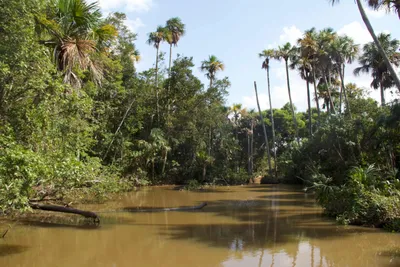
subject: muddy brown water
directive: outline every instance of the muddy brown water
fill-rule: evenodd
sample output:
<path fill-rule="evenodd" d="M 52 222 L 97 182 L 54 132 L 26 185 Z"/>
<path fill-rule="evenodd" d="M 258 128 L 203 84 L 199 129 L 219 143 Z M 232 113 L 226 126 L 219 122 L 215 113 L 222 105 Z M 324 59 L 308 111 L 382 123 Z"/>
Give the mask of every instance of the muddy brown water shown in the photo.
<path fill-rule="evenodd" d="M 338 226 L 334 221 L 324 218 L 312 195 L 303 193 L 300 188 L 277 185 L 274 186 L 249 186 L 216 188 L 208 192 L 196 192 L 176 191 L 169 187 L 163 188 L 149 188 L 123 195 L 105 204 L 99 205 L 85 205 L 80 207 L 100 212 L 102 222 L 100 227 L 79 224 L 54 222 L 46 218 L 46 222 L 26 221 L 12 224 L 12 228 L 4 239 L 0 239 L 0 267 L 50 267 L 101 266 L 114 267 L 149 266 L 184 267 L 206 266 L 239 267 L 243 266 L 310 267 L 379 267 L 400 266 L 400 235 L 369 228 Z M 196 205 L 204 201 L 209 203 L 202 211 L 185 212 L 131 213 L 133 212 L 109 213 L 105 211 L 138 207 L 164 207 Z M 0 224 L 0 231 L 6 228 L 6 224 Z"/>

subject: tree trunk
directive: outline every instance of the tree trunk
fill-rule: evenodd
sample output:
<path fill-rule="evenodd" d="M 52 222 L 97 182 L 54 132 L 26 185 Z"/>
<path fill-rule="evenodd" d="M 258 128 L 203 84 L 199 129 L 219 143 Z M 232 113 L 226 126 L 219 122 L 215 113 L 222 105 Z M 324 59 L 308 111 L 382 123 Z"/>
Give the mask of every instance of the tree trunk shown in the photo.
<path fill-rule="evenodd" d="M 157 46 L 156 53 L 156 62 L 155 71 L 156 69 L 155 78 L 155 83 L 157 89 L 158 87 L 158 72 L 159 56 L 159 46 Z"/>
<path fill-rule="evenodd" d="M 333 114 L 336 114 L 336 111 L 333 100 L 331 93 L 331 79 L 329 69 L 327 71 L 327 76 L 325 76 L 325 80 L 327 81 L 328 92 L 330 105 L 331 105 L 331 112 L 333 112 Z"/>
<path fill-rule="evenodd" d="M 341 85 L 339 97 L 339 114 L 343 113 L 342 112 L 342 100 L 344 88 L 344 83 L 341 70 L 341 64 L 338 64 L 338 70 L 340 77 L 341 81 Z"/>
<path fill-rule="evenodd" d="M 311 139 L 312 136 L 312 120 L 311 103 L 310 87 L 309 85 L 308 74 L 306 74 L 307 91 L 308 110 L 309 129 L 309 133 Z"/>
<path fill-rule="evenodd" d="M 381 78 L 380 83 L 380 87 L 381 101 L 381 105 L 382 107 L 385 106 L 385 93 L 384 88 L 382 82 L 383 82 L 383 78 Z"/>
<path fill-rule="evenodd" d="M 210 87 L 208 88 L 212 88 L 213 83 L 213 79 L 210 75 Z"/>
<path fill-rule="evenodd" d="M 96 222 L 100 222 L 100 220 L 97 214 L 93 212 L 80 210 L 68 207 L 52 205 L 48 205 L 35 203 L 31 203 L 29 204 L 32 209 L 48 211 L 60 212 L 64 213 L 77 214 L 83 216 L 87 218 L 91 218 L 95 219 Z"/>
<path fill-rule="evenodd" d="M 159 46 L 157 46 L 156 64 L 156 73 L 155 77 L 156 93 L 156 100 L 157 118 L 158 128 L 160 125 L 160 119 L 159 102 L 159 97 L 158 80 L 158 73 L 159 55 Z"/>
<path fill-rule="evenodd" d="M 166 166 L 168 155 L 168 151 L 169 150 L 165 149 L 165 153 L 163 161 L 162 173 L 163 177 L 165 172 Z"/>
<path fill-rule="evenodd" d="M 333 109 L 333 113 L 335 113 L 333 102 L 331 95 L 330 88 L 330 83 L 328 83 L 327 78 L 325 73 L 322 75 L 325 77 L 323 77 L 325 84 L 327 88 L 328 98 L 329 98 L 327 104 L 327 110 L 329 115 L 332 111 L 331 108 Z"/>
<path fill-rule="evenodd" d="M 169 79 L 171 76 L 172 62 L 172 42 L 170 45 L 170 49 L 169 64 Z"/>
<path fill-rule="evenodd" d="M 248 160 L 248 175 L 251 176 L 251 151 L 250 144 L 251 146 L 250 142 L 251 144 L 250 137 L 250 131 L 248 131 L 247 134 L 247 144 Z"/>
<path fill-rule="evenodd" d="M 389 59 L 381 45 L 368 18 L 361 2 L 361 0 L 356 0 L 358 8 L 360 12 L 362 18 L 365 24 L 373 39 L 375 44 L 384 60 L 385 64 L 387 67 L 399 91 L 400 91 L 400 80 L 396 73 L 396 72 L 391 63 Z"/>
<path fill-rule="evenodd" d="M 207 166 L 207 164 L 205 163 L 203 163 L 203 168 L 202 177 L 203 183 L 206 179 L 206 174 L 207 170 L 206 172 Z"/>
<path fill-rule="evenodd" d="M 290 82 L 289 74 L 288 61 L 289 60 L 285 59 L 286 68 L 287 84 L 289 97 L 290 105 L 292 113 L 293 123 L 294 121 L 295 133 L 298 145 L 299 143 L 300 145 L 298 130 L 298 126 L 296 117 L 293 104 L 291 95 Z"/>
<path fill-rule="evenodd" d="M 340 106 L 340 113 L 341 111 L 342 95 L 342 91 L 344 96 L 345 101 L 346 109 L 349 114 L 350 118 L 352 118 L 352 115 L 349 102 L 347 97 L 346 86 L 345 88 L 344 77 L 344 63 L 343 65 L 343 70 L 341 70 L 340 66 L 338 66 L 338 70 L 340 74 L 341 84 L 341 89 Z"/>
<path fill-rule="evenodd" d="M 267 77 L 268 93 L 270 110 L 270 114 L 272 130 L 272 138 L 273 146 L 272 146 L 274 157 L 274 165 L 275 177 L 277 180 L 277 155 L 276 142 L 275 127 L 273 109 L 272 105 L 271 92 L 270 80 L 269 65 L 267 68 Z"/>
<path fill-rule="evenodd" d="M 251 127 L 251 140 L 250 149 L 251 159 L 250 157 L 251 161 L 250 164 L 251 170 L 251 174 L 253 174 L 254 163 L 253 163 L 254 147 L 254 122 L 252 118 Z"/>
<path fill-rule="evenodd" d="M 316 107 L 317 105 L 318 120 L 320 120 L 320 107 L 318 97 L 318 93 L 316 79 L 315 68 L 313 65 L 312 69 L 313 79 L 314 89 L 315 97 Z"/>
<path fill-rule="evenodd" d="M 113 143 L 115 139 L 115 137 L 120 130 L 124 122 L 132 107 L 135 100 L 133 100 L 130 104 L 120 123 L 108 147 L 104 156 L 103 155 L 103 160 L 105 160 Z"/>
<path fill-rule="evenodd" d="M 263 118 L 262 113 L 259 102 L 258 96 L 257 85 L 255 81 L 254 83 L 255 91 L 257 103 L 257 105 L 259 112 L 260 117 L 263 129 L 265 140 L 265 146 L 267 154 L 268 160 L 269 172 L 271 172 L 272 171 L 271 158 L 269 147 L 269 145 L 267 133 L 265 124 Z"/>

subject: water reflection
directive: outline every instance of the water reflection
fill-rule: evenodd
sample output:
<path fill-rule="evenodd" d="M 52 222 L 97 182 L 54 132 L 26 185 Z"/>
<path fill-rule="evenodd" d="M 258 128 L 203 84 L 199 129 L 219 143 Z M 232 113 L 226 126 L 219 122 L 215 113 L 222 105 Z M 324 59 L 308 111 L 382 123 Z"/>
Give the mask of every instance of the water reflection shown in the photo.
<path fill-rule="evenodd" d="M 281 186 L 267 186 L 263 187 L 237 187 L 223 188 L 222 194 L 217 191 L 192 193 L 176 191 L 169 188 L 156 188 L 130 193 L 104 205 L 87 205 L 82 208 L 100 211 L 138 206 L 142 208 L 193 205 L 206 201 L 209 205 L 202 210 L 194 212 L 148 213 L 102 213 L 102 227 L 95 229 L 58 224 L 52 227 L 50 222 L 16 226 L 4 241 L 0 241 L 0 266 L 61 266 L 123 266 L 241 266 L 308 267 L 354 266 L 359 267 L 400 266 L 399 255 L 400 241 L 399 236 L 374 229 L 338 226 L 333 222 L 322 217 L 320 209 L 316 206 L 312 195 L 305 195 L 300 189 Z"/>

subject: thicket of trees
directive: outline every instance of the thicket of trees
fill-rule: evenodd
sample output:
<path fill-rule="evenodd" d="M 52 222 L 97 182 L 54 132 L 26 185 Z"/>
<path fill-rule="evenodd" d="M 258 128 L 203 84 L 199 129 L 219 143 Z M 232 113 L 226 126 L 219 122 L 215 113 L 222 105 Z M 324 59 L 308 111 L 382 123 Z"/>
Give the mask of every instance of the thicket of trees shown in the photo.
<path fill-rule="evenodd" d="M 96 3 L 90 5 L 83 0 L 12 0 L 0 2 L 0 31 L 2 38 L 0 45 L 0 208 L 3 212 L 28 209 L 30 200 L 61 199 L 75 194 L 102 197 L 104 193 L 128 190 L 133 186 L 166 183 L 185 184 L 192 188 L 202 184 L 243 184 L 256 175 L 264 175 L 269 182 L 303 183 L 316 191 L 320 202 L 330 214 L 348 223 L 383 225 L 396 225 L 400 210 L 399 203 L 399 105 L 385 102 L 385 90 L 396 86 L 397 78 L 392 74 L 391 66 L 400 66 L 399 42 L 388 34 L 379 34 L 374 42 L 360 47 L 348 36 L 340 36 L 332 29 L 309 29 L 296 44 L 288 44 L 259 53 L 269 88 L 257 88 L 268 93 L 270 109 L 259 112 L 244 109 L 239 103 L 227 108 L 225 101 L 230 84 L 229 79 L 220 77 L 225 65 L 213 54 L 199 66 L 194 65 L 192 58 L 173 55 L 173 49 L 185 35 L 185 24 L 178 18 L 172 18 L 149 34 L 147 43 L 155 48 L 156 57 L 153 68 L 137 74 L 135 65 L 141 58 L 135 44 L 137 36 L 124 25 L 125 14 L 113 13 L 104 19 Z M 270 60 L 281 60 L 286 68 L 289 103 L 278 109 L 271 100 Z M 371 74 L 371 86 L 381 91 L 381 106 L 366 96 L 364 90 L 346 82 L 345 67 L 351 62 L 360 62 L 354 74 L 367 73 Z M 307 112 L 298 112 L 292 102 L 289 69 L 296 70 L 304 81 L 308 105 Z M 195 67 L 202 69 L 210 83 L 205 85 L 192 72 Z M 169 49 L 168 60 L 162 50 L 164 43 Z M 382 3 L 396 7 L 395 3 Z"/>

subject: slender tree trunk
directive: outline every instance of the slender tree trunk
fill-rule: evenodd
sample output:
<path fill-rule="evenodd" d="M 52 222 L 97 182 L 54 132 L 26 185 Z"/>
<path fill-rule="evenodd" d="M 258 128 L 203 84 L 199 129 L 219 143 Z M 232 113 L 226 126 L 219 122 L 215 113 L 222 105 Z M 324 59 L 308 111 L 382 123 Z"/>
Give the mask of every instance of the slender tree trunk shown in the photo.
<path fill-rule="evenodd" d="M 210 77 L 210 87 L 208 88 L 212 88 L 213 83 L 213 79 L 214 78 Z"/>
<path fill-rule="evenodd" d="M 159 97 L 158 80 L 158 73 L 159 55 L 159 46 L 157 46 L 156 64 L 156 74 L 155 78 L 156 90 L 156 100 L 157 118 L 158 128 L 160 125 L 160 119 L 159 102 Z"/>
<path fill-rule="evenodd" d="M 329 115 L 331 112 L 335 113 L 333 101 L 331 96 L 330 87 L 330 83 L 328 83 L 328 81 L 325 73 L 324 73 L 323 77 L 325 84 L 327 88 L 328 98 L 329 98 L 327 104 L 328 108 L 327 108 Z M 332 107 L 332 111 L 331 109 Z"/>
<path fill-rule="evenodd" d="M 120 130 L 124 122 L 132 107 L 135 100 L 133 100 L 130 104 L 120 123 L 108 147 L 104 156 L 103 155 L 103 160 L 105 160 L 114 141 L 117 134 Z"/>
<path fill-rule="evenodd" d="M 383 78 L 381 78 L 380 83 L 380 87 L 381 101 L 381 105 L 382 107 L 385 106 L 385 93 L 383 85 Z"/>
<path fill-rule="evenodd" d="M 274 116 L 273 111 L 271 93 L 270 78 L 269 65 L 267 68 L 267 78 L 268 92 L 269 100 L 270 112 L 272 131 L 272 139 L 273 144 L 272 149 L 273 147 L 274 161 L 274 165 L 275 177 L 277 180 L 277 157 L 276 140 L 275 129 Z"/>
<path fill-rule="evenodd" d="M 251 151 L 250 149 L 251 157 L 251 164 L 250 162 L 251 166 L 251 174 L 253 174 L 254 163 L 253 163 L 254 147 L 254 122 L 252 118 L 251 127 L 251 147 L 250 145 Z"/>
<path fill-rule="evenodd" d="M 251 144 L 250 137 L 250 133 L 248 130 L 247 135 L 247 142 L 248 148 L 247 146 L 248 158 L 248 175 L 251 176 L 251 146 L 250 148 Z"/>
<path fill-rule="evenodd" d="M 172 62 L 172 42 L 170 45 L 170 49 L 169 64 L 169 79 L 171 76 Z"/>
<path fill-rule="evenodd" d="M 306 74 L 307 91 L 308 110 L 309 129 L 309 134 L 311 139 L 312 135 L 312 121 L 311 104 L 311 100 L 310 89 L 308 77 L 310 75 Z"/>
<path fill-rule="evenodd" d="M 296 117 L 292 100 L 291 93 L 290 82 L 289 73 L 288 60 L 285 60 L 286 68 L 287 83 L 289 98 L 292 114 L 293 121 L 295 129 L 295 133 L 298 145 L 299 143 L 300 145 L 298 130 L 298 126 Z"/>
<path fill-rule="evenodd" d="M 328 90 L 329 100 L 331 107 L 331 112 L 333 112 L 333 114 L 336 114 L 336 110 L 334 104 L 331 92 L 331 79 L 329 69 L 328 67 L 327 74 L 327 82 Z"/>
<path fill-rule="evenodd" d="M 159 56 L 159 46 L 157 46 L 156 51 L 156 64 L 155 69 L 156 67 L 155 79 L 155 83 L 157 89 L 158 87 L 158 72 Z"/>
<path fill-rule="evenodd" d="M 340 77 L 341 81 L 341 85 L 339 97 L 339 114 L 343 113 L 342 112 L 342 103 L 343 91 L 345 90 L 344 87 L 344 83 L 341 70 L 341 64 L 338 64 L 338 70 Z"/>
<path fill-rule="evenodd" d="M 203 168 L 202 177 L 203 183 L 206 179 L 207 165 L 206 163 L 203 163 Z"/>
<path fill-rule="evenodd" d="M 164 176 L 165 171 L 166 167 L 167 160 L 168 156 L 168 151 L 169 150 L 165 149 L 164 159 L 163 160 L 162 175 Z"/>
<path fill-rule="evenodd" d="M 349 102 L 347 97 L 346 86 L 345 88 L 344 77 L 344 63 L 343 65 L 343 69 L 342 71 L 339 65 L 338 70 L 340 74 L 341 84 L 341 89 L 340 106 L 340 112 L 341 114 L 342 93 L 343 91 L 344 98 L 345 100 L 346 110 L 349 114 L 350 118 L 352 118 L 352 115 Z"/>
<path fill-rule="evenodd" d="M 263 118 L 262 113 L 259 102 L 258 96 L 257 85 L 255 81 L 254 83 L 255 91 L 257 103 L 257 105 L 259 112 L 260 117 L 263 129 L 265 140 L 265 144 L 268 160 L 269 172 L 271 172 L 272 171 L 271 158 L 269 147 L 269 145 L 267 133 L 265 124 Z"/>
<path fill-rule="evenodd" d="M 318 120 L 320 120 L 320 108 L 318 96 L 318 93 L 316 79 L 315 68 L 313 65 L 312 70 L 313 80 L 314 90 L 316 106 L 317 106 Z"/>
<path fill-rule="evenodd" d="M 377 46 L 380 53 L 384 60 L 385 64 L 387 67 L 399 91 L 400 91 L 400 80 L 393 66 L 390 62 L 390 61 L 378 39 L 370 22 L 368 18 L 361 2 L 361 0 L 356 0 L 359 11 L 364 22 L 374 41 L 375 45 Z"/>

